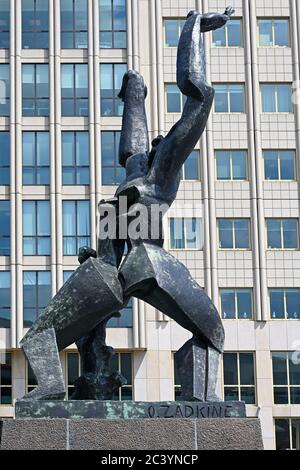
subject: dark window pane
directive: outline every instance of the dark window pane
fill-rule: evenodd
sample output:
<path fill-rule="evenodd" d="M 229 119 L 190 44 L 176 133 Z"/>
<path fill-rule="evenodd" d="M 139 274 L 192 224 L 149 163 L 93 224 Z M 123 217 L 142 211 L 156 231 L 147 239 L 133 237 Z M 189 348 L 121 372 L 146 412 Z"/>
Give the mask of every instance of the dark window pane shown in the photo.
<path fill-rule="evenodd" d="M 247 220 L 239 219 L 241 220 L 235 220 L 234 222 L 235 234 L 235 248 L 242 249 L 248 249 L 250 246 L 249 221 Z"/>
<path fill-rule="evenodd" d="M 282 221 L 283 229 L 283 248 L 288 249 L 294 249 L 298 248 L 298 221 L 294 219 L 285 219 Z"/>
<path fill-rule="evenodd" d="M 79 355 L 76 353 L 67 353 L 68 362 L 67 360 L 68 368 L 68 385 L 74 385 L 74 383 L 77 379 L 79 375 Z"/>
<path fill-rule="evenodd" d="M 290 437 L 289 423 L 289 419 L 276 419 L 275 422 L 276 447 L 276 450 L 287 450 L 291 448 Z"/>
<path fill-rule="evenodd" d="M 279 178 L 278 157 L 278 153 L 275 151 L 265 151 L 263 155 L 264 159 L 265 179 L 270 180 L 278 180 Z"/>
<path fill-rule="evenodd" d="M 221 290 L 221 296 L 222 314 L 222 318 L 225 319 L 235 319 L 236 315 L 235 308 L 235 291 L 233 290 L 228 289 L 225 289 Z"/>
<path fill-rule="evenodd" d="M 278 249 L 282 248 L 281 231 L 281 222 L 280 220 L 272 219 L 268 219 L 267 222 L 267 228 L 268 244 L 268 248 L 271 249 Z"/>
<path fill-rule="evenodd" d="M 284 302 L 284 290 L 275 289 L 271 289 L 270 292 L 270 310 L 271 318 L 274 319 L 284 319 L 285 317 Z"/>
<path fill-rule="evenodd" d="M 273 45 L 280 46 L 289 46 L 289 20 L 287 19 L 275 19 L 274 22 L 274 38 L 275 44 Z"/>
<path fill-rule="evenodd" d="M 291 404 L 300 404 L 300 387 L 290 387 L 290 390 Z"/>
<path fill-rule="evenodd" d="M 241 401 L 243 401 L 247 404 L 255 404 L 256 402 L 255 391 L 255 387 L 241 387 Z"/>
<path fill-rule="evenodd" d="M 252 319 L 253 315 L 252 306 L 252 294 L 251 290 L 245 289 L 240 289 L 238 290 L 237 291 L 237 310 L 238 318 L 241 319 Z"/>
<path fill-rule="evenodd" d="M 300 419 L 293 419 L 291 420 L 292 434 L 292 448 L 296 450 L 300 450 Z"/>
<path fill-rule="evenodd" d="M 226 29 L 227 28 L 223 27 L 212 32 L 212 41 L 213 47 L 225 47 L 226 45 Z"/>
<path fill-rule="evenodd" d="M 274 404 L 278 405 L 281 404 L 287 404 L 289 403 L 288 394 L 288 388 L 286 387 L 274 387 Z"/>
<path fill-rule="evenodd" d="M 255 379 L 254 378 L 254 365 L 253 354 L 251 353 L 240 353 L 239 357 L 240 359 L 240 384 L 243 385 L 250 385 L 254 384 Z"/>
<path fill-rule="evenodd" d="M 287 318 L 290 319 L 300 319 L 300 289 L 287 289 L 286 292 L 286 302 Z"/>
<path fill-rule="evenodd" d="M 237 385 L 238 383 L 238 367 L 237 362 L 238 358 L 236 353 L 224 353 L 223 357 L 224 379 L 224 384 L 227 385 Z"/>
<path fill-rule="evenodd" d="M 238 389 L 237 387 L 226 387 L 228 386 L 224 387 L 224 397 L 225 401 L 237 401 L 239 400 L 239 396 Z"/>
<path fill-rule="evenodd" d="M 234 248 L 233 241 L 233 222 L 230 220 L 224 219 L 220 219 L 218 223 L 219 231 L 219 245 L 221 249 L 230 249 Z"/>
<path fill-rule="evenodd" d="M 4 200 L 0 201 L 0 256 L 9 256 L 10 254 L 10 202 L 8 201 L 2 201 Z"/>
<path fill-rule="evenodd" d="M 199 156 L 199 152 L 195 150 L 191 154 L 188 158 L 184 165 L 184 179 L 187 180 L 199 180 L 200 178 L 200 173 Z"/>
<path fill-rule="evenodd" d="M 296 364 L 294 360 L 293 359 L 293 354 L 295 353 L 289 353 L 289 375 L 290 385 L 295 385 L 300 386 L 300 364 Z"/>
<path fill-rule="evenodd" d="M 230 161 L 230 152 L 228 151 L 217 151 L 216 154 L 217 180 L 230 180 L 231 176 Z"/>
<path fill-rule="evenodd" d="M 287 358 L 286 353 L 276 352 L 272 354 L 273 366 L 273 379 L 274 385 L 287 385 L 288 383 L 287 370 Z"/>
<path fill-rule="evenodd" d="M 236 19 L 233 19 L 227 23 L 228 39 L 228 46 L 231 47 L 237 47 L 242 46 L 242 22 L 240 19 L 234 20 Z"/>
<path fill-rule="evenodd" d="M 132 383 L 132 355 L 129 353 L 122 353 L 121 356 L 121 371 L 122 375 L 126 378 L 127 382 L 127 385 L 131 385 Z"/>
<path fill-rule="evenodd" d="M 280 151 L 279 155 L 280 161 L 280 169 L 281 179 L 284 180 L 294 180 L 295 178 L 295 152 L 293 151 Z"/>

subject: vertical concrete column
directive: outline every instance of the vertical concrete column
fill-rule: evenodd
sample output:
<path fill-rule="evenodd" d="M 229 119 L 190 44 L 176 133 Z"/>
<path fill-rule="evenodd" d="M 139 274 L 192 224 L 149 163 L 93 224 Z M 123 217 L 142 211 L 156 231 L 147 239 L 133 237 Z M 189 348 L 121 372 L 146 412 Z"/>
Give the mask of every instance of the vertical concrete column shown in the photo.
<path fill-rule="evenodd" d="M 94 37 L 93 32 L 94 27 L 93 23 L 94 9 L 93 1 L 88 1 L 88 23 L 90 26 L 88 30 L 88 72 L 89 94 L 89 143 L 90 165 L 90 218 L 91 222 L 90 226 L 91 234 L 91 247 L 96 248 L 96 198 L 95 175 L 95 116 L 94 81 L 94 48 L 93 41 Z"/>
<path fill-rule="evenodd" d="M 268 310 L 267 303 L 268 295 L 266 265 L 265 238 L 265 226 L 263 192 L 262 157 L 261 131 L 260 108 L 260 91 L 258 65 L 257 42 L 257 28 L 256 5 L 256 0 L 251 0 L 249 3 L 249 9 L 250 29 L 251 39 L 252 77 L 253 100 L 254 122 L 255 147 L 256 177 L 257 205 L 258 231 L 258 240 L 260 277 L 261 299 L 261 321 L 267 321 L 268 317 Z"/>
<path fill-rule="evenodd" d="M 245 50 L 245 67 L 247 84 L 246 85 L 247 101 L 248 123 L 248 153 L 250 180 L 251 204 L 252 220 L 253 262 L 255 305 L 255 316 L 256 320 L 262 320 L 261 304 L 261 287 L 260 272 L 259 249 L 258 214 L 257 213 L 257 192 L 256 188 L 257 184 L 256 177 L 256 159 L 254 115 L 254 102 L 252 80 L 251 53 L 251 42 L 250 19 L 249 4 L 248 0 L 243 1 L 244 26 L 245 42 L 244 46 Z"/>
<path fill-rule="evenodd" d="M 55 183 L 56 179 L 55 170 L 56 161 L 55 154 L 55 79 L 55 37 L 54 14 L 54 2 L 49 0 L 49 85 L 50 105 L 49 126 L 50 148 L 50 196 L 51 230 L 51 275 L 52 297 L 56 294 L 57 290 L 56 261 L 57 256 L 56 249 L 56 222 L 55 209 L 56 205 L 55 190 Z"/>
<path fill-rule="evenodd" d="M 15 348 L 17 346 L 16 323 L 17 320 L 16 315 L 17 282 L 16 281 L 16 215 L 15 211 L 16 203 L 16 176 L 15 172 L 16 168 L 16 114 L 15 105 L 16 101 L 15 97 L 16 77 L 15 71 L 16 49 L 15 27 L 16 21 L 15 1 L 11 1 L 10 4 L 10 95 L 11 99 L 10 104 L 10 209 L 11 218 L 10 227 L 11 251 L 10 262 L 11 266 L 10 270 L 11 282 L 11 321 L 10 338 L 11 348 Z"/>
<path fill-rule="evenodd" d="M 219 299 L 218 291 L 217 254 L 217 243 L 216 220 L 215 193 L 215 182 L 214 159 L 213 127 L 212 113 L 208 120 L 206 130 L 207 147 L 206 152 L 208 184 L 208 201 L 210 217 L 209 218 L 210 253 L 211 273 L 211 297 L 215 305 L 218 305 Z M 211 80 L 210 49 L 210 34 L 204 34 L 204 43 L 206 59 L 206 69 L 207 79 L 210 84 Z M 208 0 L 202 0 L 202 11 L 209 11 Z"/>
<path fill-rule="evenodd" d="M 132 0 L 127 0 L 126 5 L 126 13 L 127 33 L 127 59 L 128 69 L 132 69 L 133 67 L 133 47 L 132 26 Z"/>
<path fill-rule="evenodd" d="M 15 50 L 16 54 L 15 69 L 15 81 L 16 85 L 15 92 L 15 108 L 16 128 L 15 143 L 16 157 L 15 161 L 16 169 L 15 173 L 16 183 L 16 242 L 15 246 L 16 254 L 16 277 L 17 289 L 22 291 L 23 281 L 23 272 L 22 268 L 23 260 L 22 231 L 22 198 L 23 194 L 22 179 L 22 81 L 20 78 L 22 76 L 22 65 L 21 61 L 22 53 L 22 36 L 21 38 L 22 7 L 21 0 L 17 0 L 15 4 L 15 24 L 14 26 L 16 35 L 15 38 Z M 23 338 L 23 295 L 17 295 L 17 343 Z M 16 76 L 20 79 L 16 80 Z"/>
<path fill-rule="evenodd" d="M 158 97 L 157 88 L 158 84 L 157 79 L 157 42 L 156 31 L 157 27 L 156 22 L 156 15 L 155 0 L 150 0 L 150 44 L 151 48 L 150 52 L 150 56 L 151 64 L 150 62 L 151 84 L 150 96 L 151 116 L 150 129 L 151 139 L 155 138 L 158 134 Z"/>
<path fill-rule="evenodd" d="M 163 34 L 162 13 L 162 9 L 161 0 L 155 0 L 156 14 L 156 20 L 155 18 L 156 26 L 156 36 L 157 58 L 157 93 L 158 105 L 157 109 L 158 113 L 158 134 L 164 134 L 165 130 L 165 106 L 164 85 L 163 62 Z"/>
<path fill-rule="evenodd" d="M 102 196 L 102 187 L 101 150 L 101 128 L 100 105 L 100 57 L 99 52 L 100 48 L 99 37 L 99 4 L 98 0 L 94 0 L 93 5 L 93 19 L 94 51 L 93 49 L 94 63 L 93 75 L 94 83 L 94 152 L 94 166 L 96 201 L 96 207 Z"/>
<path fill-rule="evenodd" d="M 300 194 L 300 177 L 299 179 L 300 171 L 300 109 L 300 64 L 298 44 L 300 47 L 300 20 L 299 16 L 300 12 L 299 3 L 297 0 L 290 0 L 290 13 L 292 32 L 291 39 L 292 37 L 292 45 L 293 73 L 293 77 L 296 88 L 292 91 L 294 91 L 299 101 L 294 103 L 295 127 L 296 138 L 297 154 L 298 155 L 297 162 L 298 186 L 299 196 Z"/>
<path fill-rule="evenodd" d="M 139 71 L 140 67 L 140 51 L 139 30 L 139 8 L 138 6 L 139 0 L 133 0 L 131 1 L 132 9 L 132 39 L 133 61 L 133 68 L 138 71 Z"/>
<path fill-rule="evenodd" d="M 60 0 L 54 0 L 54 51 L 55 55 L 54 60 L 55 88 L 54 86 L 55 94 L 55 188 L 56 210 L 56 248 L 57 290 L 59 290 L 63 284 L 63 260 L 62 237 L 62 165 L 61 142 L 61 65 L 60 32 Z"/>

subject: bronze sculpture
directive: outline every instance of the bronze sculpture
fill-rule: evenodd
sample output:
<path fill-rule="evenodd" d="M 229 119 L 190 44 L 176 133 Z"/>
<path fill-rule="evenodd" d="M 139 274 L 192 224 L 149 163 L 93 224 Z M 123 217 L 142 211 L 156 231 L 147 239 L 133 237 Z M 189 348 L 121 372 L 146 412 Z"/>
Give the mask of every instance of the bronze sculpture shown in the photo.
<path fill-rule="evenodd" d="M 134 296 L 150 304 L 170 317 L 194 335 L 175 355 L 181 379 L 182 398 L 186 400 L 216 401 L 215 389 L 220 355 L 224 344 L 224 331 L 218 312 L 204 291 L 192 278 L 187 268 L 163 248 L 164 243 L 161 216 L 153 220 L 151 208 L 155 205 L 162 204 L 170 207 L 175 200 L 180 182 L 180 170 L 204 131 L 213 104 L 214 90 L 205 79 L 205 62 L 201 33 L 222 27 L 235 11 L 229 6 L 223 14 L 210 14 L 202 15 L 195 11 L 189 13 L 178 44 L 177 77 L 178 87 L 187 98 L 181 118 L 165 137 L 160 136 L 152 142 L 152 147 L 149 152 L 148 131 L 145 109 L 146 89 L 143 78 L 136 71 L 130 71 L 124 76 L 120 97 L 124 102 L 123 122 L 120 143 L 120 164 L 126 168 L 126 179 L 118 188 L 113 200 L 101 202 L 99 206 L 104 214 L 112 208 L 117 214 L 119 222 L 126 216 L 129 224 L 134 220 L 138 207 L 143 205 L 147 210 L 147 215 L 142 222 L 137 239 L 128 232 L 126 237 L 99 239 L 97 253 L 86 247 L 80 253 L 81 265 L 54 298 L 23 339 L 21 345 L 37 379 L 38 387 L 23 399 L 46 400 L 64 398 L 65 388 L 58 352 L 86 335 L 126 305 L 130 297 Z M 121 212 L 120 199 L 126 196 L 128 207 L 127 213 Z M 158 225 L 158 236 L 153 239 L 150 227 Z M 126 243 L 129 251 L 122 262 Z"/>

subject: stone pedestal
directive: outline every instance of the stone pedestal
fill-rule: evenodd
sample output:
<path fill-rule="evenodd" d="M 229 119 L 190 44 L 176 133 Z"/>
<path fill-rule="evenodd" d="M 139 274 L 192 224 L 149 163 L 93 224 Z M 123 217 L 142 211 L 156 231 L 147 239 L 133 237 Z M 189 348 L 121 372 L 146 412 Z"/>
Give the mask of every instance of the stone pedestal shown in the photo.
<path fill-rule="evenodd" d="M 112 420 L 88 419 L 73 420 L 59 419 L 29 419 L 3 420 L 2 429 L 1 450 L 156 450 L 165 451 L 180 450 L 184 451 L 203 450 L 263 450 L 261 428 L 259 419 L 234 418 L 228 419 L 211 418 L 206 419 L 166 419 Z"/>

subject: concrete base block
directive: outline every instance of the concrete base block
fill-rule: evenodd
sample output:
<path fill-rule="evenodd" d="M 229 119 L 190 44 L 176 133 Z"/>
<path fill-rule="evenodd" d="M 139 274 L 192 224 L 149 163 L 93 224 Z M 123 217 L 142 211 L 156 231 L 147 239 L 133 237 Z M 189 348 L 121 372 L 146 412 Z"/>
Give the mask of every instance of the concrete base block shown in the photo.
<path fill-rule="evenodd" d="M 143 419 L 117 420 L 83 419 L 74 420 L 62 419 L 27 419 L 3 420 L 2 425 L 1 450 L 156 450 L 263 450 L 263 444 L 260 423 L 259 419 L 235 418 L 217 419 L 174 419 Z"/>

